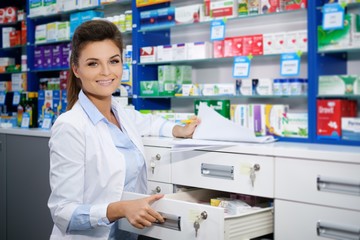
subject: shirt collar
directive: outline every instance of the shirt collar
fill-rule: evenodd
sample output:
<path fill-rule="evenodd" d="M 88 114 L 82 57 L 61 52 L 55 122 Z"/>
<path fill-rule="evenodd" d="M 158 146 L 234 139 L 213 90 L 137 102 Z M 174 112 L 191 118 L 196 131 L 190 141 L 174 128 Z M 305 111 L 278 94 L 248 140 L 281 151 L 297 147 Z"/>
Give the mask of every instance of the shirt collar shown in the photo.
<path fill-rule="evenodd" d="M 102 114 L 90 100 L 84 93 L 82 90 L 79 93 L 78 97 L 80 104 L 89 118 L 93 123 L 95 125 L 100 121 L 104 119 L 106 120 L 106 119 Z"/>

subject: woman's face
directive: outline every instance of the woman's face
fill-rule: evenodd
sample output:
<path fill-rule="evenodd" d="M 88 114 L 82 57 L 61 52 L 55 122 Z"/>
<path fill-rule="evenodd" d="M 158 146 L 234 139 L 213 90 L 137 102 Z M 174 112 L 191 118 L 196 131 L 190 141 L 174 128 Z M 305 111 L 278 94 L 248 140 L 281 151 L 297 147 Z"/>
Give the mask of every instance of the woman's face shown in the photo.
<path fill-rule="evenodd" d="M 106 40 L 102 41 L 87 43 L 80 53 L 78 66 L 72 66 L 74 74 L 82 84 L 82 89 L 87 96 L 92 100 L 108 98 L 111 97 L 112 93 L 117 89 L 120 83 L 123 70 L 120 49 L 110 40 Z"/>

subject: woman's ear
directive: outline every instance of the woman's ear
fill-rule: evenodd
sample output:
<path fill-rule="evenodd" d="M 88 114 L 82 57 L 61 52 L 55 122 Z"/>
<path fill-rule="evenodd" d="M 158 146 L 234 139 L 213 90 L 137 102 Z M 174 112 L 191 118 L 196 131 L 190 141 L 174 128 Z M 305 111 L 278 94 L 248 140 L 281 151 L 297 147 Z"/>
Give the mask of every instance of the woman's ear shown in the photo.
<path fill-rule="evenodd" d="M 78 72 L 78 68 L 76 66 L 72 65 L 72 67 L 71 67 L 73 72 L 77 79 L 78 78 L 79 78 Z"/>

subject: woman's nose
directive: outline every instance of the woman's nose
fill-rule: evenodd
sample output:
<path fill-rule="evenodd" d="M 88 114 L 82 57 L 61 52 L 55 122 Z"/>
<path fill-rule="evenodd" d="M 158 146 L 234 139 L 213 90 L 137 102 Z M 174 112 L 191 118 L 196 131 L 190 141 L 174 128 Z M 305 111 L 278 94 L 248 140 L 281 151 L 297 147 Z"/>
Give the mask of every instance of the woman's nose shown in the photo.
<path fill-rule="evenodd" d="M 101 74 L 105 76 L 109 75 L 111 72 L 109 66 L 106 64 L 102 66 L 101 70 Z"/>

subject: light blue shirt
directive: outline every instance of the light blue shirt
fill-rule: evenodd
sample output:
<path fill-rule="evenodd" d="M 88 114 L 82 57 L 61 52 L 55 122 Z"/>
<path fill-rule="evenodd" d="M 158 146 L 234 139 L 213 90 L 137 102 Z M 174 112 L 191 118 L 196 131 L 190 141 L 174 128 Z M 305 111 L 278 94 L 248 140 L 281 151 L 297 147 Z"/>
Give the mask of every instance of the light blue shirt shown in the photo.
<path fill-rule="evenodd" d="M 115 125 L 107 120 L 98 110 L 82 91 L 79 92 L 79 100 L 84 110 L 93 123 L 95 124 L 100 121 L 104 121 L 107 125 L 111 134 L 114 143 L 117 148 L 124 156 L 126 164 L 126 172 L 124 190 L 131 192 L 138 192 L 137 185 L 138 179 L 141 174 L 146 174 L 145 160 L 142 154 L 128 136 L 124 128 L 120 129 Z M 90 205 L 80 205 L 74 212 L 70 221 L 67 231 L 71 233 L 81 230 L 91 229 L 90 218 Z M 110 235 L 117 235 L 120 233 L 116 229 L 112 229 L 109 237 L 111 240 L 114 236 Z M 121 127 L 121 123 L 117 116 L 118 115 L 115 109 L 112 109 Z M 104 225 L 110 225 L 109 221 L 101 223 Z M 111 228 L 117 228 L 117 224 L 113 224 Z M 127 239 L 131 239 L 129 235 Z"/>

